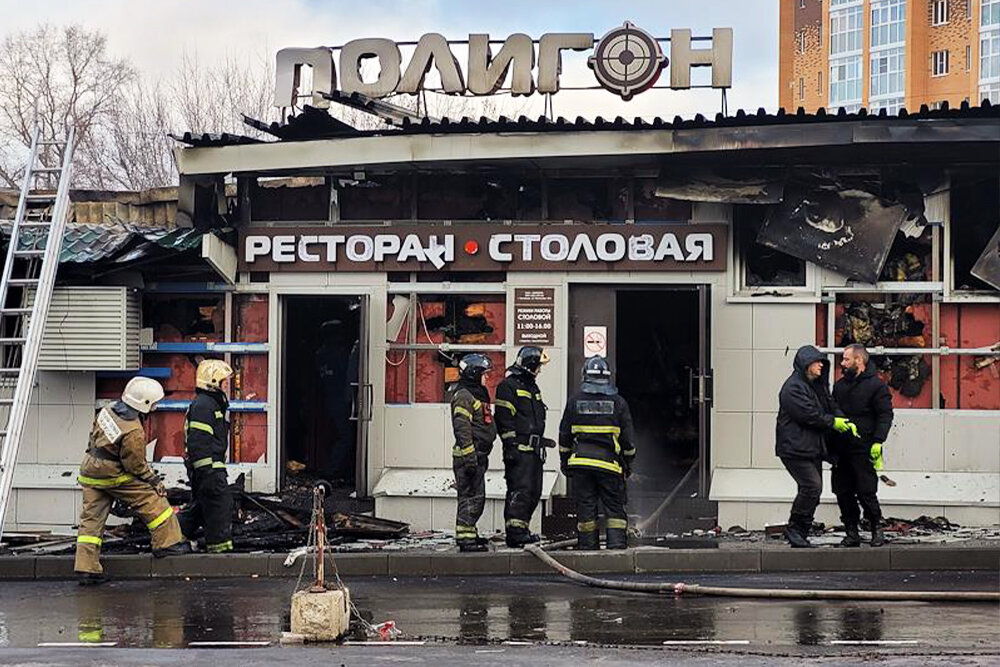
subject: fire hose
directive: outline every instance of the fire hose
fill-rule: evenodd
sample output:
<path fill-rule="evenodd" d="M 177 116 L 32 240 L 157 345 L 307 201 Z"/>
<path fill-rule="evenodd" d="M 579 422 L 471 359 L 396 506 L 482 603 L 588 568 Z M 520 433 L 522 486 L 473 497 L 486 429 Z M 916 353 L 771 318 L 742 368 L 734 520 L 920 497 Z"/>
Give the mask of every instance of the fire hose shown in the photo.
<path fill-rule="evenodd" d="M 529 544 L 524 549 L 553 569 L 575 582 L 591 587 L 634 592 L 661 594 L 773 599 L 820 600 L 915 601 L 940 602 L 1000 602 L 1000 591 L 899 591 L 865 590 L 785 589 L 707 586 L 699 584 L 624 581 L 598 578 L 580 573 L 560 563 L 545 551 L 560 549 L 577 544 L 575 539 L 547 544 L 543 547 L 538 544 Z"/>

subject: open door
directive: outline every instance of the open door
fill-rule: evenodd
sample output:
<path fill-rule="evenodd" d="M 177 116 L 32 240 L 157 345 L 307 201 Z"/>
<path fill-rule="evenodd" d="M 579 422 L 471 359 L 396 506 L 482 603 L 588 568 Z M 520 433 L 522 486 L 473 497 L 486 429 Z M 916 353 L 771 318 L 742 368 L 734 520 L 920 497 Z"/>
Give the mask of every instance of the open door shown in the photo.
<path fill-rule="evenodd" d="M 362 295 L 359 302 L 360 332 L 357 343 L 356 358 L 357 369 L 352 369 L 354 379 L 352 386 L 354 394 L 353 398 L 351 419 L 356 428 L 356 452 L 355 471 L 356 491 L 358 498 L 367 496 L 368 433 L 372 417 L 373 387 L 370 381 L 369 360 L 370 318 L 369 295 Z"/>

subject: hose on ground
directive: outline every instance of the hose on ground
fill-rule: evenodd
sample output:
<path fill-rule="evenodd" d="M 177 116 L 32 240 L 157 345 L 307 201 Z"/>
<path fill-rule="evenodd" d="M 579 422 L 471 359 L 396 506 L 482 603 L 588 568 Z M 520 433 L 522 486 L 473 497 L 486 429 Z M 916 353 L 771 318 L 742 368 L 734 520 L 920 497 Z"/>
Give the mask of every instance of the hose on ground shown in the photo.
<path fill-rule="evenodd" d="M 642 593 L 771 599 L 821 600 L 914 601 L 941 602 L 1000 602 L 1000 591 L 899 591 L 865 590 L 783 589 L 705 586 L 698 584 L 623 581 L 597 578 L 577 572 L 564 565 L 547 553 L 545 549 L 559 549 L 575 544 L 576 539 L 547 544 L 544 548 L 536 543 L 525 546 L 525 550 L 553 569 L 575 582 L 592 587 Z"/>

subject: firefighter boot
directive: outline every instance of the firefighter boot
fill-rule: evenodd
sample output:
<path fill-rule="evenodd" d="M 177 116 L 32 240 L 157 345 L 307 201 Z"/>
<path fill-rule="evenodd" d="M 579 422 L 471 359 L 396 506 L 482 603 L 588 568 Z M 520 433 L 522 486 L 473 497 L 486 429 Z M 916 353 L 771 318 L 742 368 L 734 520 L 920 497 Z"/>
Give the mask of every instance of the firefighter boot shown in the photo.
<path fill-rule="evenodd" d="M 858 525 L 845 525 L 845 529 L 846 535 L 838 546 L 848 548 L 860 547 L 861 543 Z"/>
<path fill-rule="evenodd" d="M 606 529 L 606 547 L 610 550 L 621 550 L 627 548 L 627 534 L 626 529 L 620 528 L 609 528 Z"/>
<path fill-rule="evenodd" d="M 597 528 L 597 523 L 595 519 L 594 521 L 578 522 L 578 536 L 576 550 L 597 550 L 600 548 L 599 541 L 599 534 Z"/>
<path fill-rule="evenodd" d="M 193 553 L 189 542 L 185 541 L 182 541 L 161 549 L 153 549 L 153 556 L 156 558 L 163 558 L 169 556 L 175 556 Z"/>
<path fill-rule="evenodd" d="M 108 577 L 101 573 L 93 573 L 87 572 L 85 573 L 78 573 L 78 584 L 82 586 L 100 585 L 108 581 Z"/>
<path fill-rule="evenodd" d="M 475 552 L 485 552 L 489 550 L 485 543 L 480 542 L 479 538 L 474 539 L 466 539 L 456 540 L 456 542 L 460 552 L 464 553 Z"/>
<path fill-rule="evenodd" d="M 884 546 L 886 542 L 884 534 L 880 527 L 877 524 L 872 527 L 872 538 L 870 543 L 872 547 L 879 547 Z"/>

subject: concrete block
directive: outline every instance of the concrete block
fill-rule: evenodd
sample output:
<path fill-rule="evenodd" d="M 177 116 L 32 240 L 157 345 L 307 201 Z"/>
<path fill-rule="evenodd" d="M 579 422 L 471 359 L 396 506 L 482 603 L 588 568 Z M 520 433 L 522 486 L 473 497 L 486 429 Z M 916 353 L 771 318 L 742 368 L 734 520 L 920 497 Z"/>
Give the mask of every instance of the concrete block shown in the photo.
<path fill-rule="evenodd" d="M 675 549 L 640 549 L 635 550 L 635 564 L 637 572 L 760 572 L 760 551 L 756 549 L 739 550 Z"/>
<path fill-rule="evenodd" d="M 792 361 L 794 357 L 794 346 L 786 353 L 783 345 L 781 349 L 755 350 L 753 356 L 752 411 L 762 411 L 777 412 L 779 405 L 778 397 L 781 387 L 792 371 Z"/>
<path fill-rule="evenodd" d="M 36 558 L 35 573 L 35 579 L 70 579 L 75 578 L 74 565 L 75 556 L 41 556 Z"/>
<path fill-rule="evenodd" d="M 522 550 L 510 550 L 510 574 L 519 575 L 556 574 L 553 570 L 529 553 Z M 561 562 L 563 561 L 563 556 L 570 552 L 555 552 L 551 555 Z"/>
<path fill-rule="evenodd" d="M 496 551 L 485 553 L 450 553 L 436 554 L 431 560 L 432 574 L 440 576 L 500 575 L 506 575 L 510 573 L 510 562 L 511 552 L 505 551 Z"/>
<path fill-rule="evenodd" d="M 769 549 L 761 551 L 761 571 L 766 572 L 799 571 L 877 571 L 890 569 L 890 548 L 877 548 L 838 549 L 834 548 L 798 549 Z"/>
<path fill-rule="evenodd" d="M 183 556 L 170 556 L 152 560 L 152 578 L 207 577 L 248 577 L 253 575 L 268 576 L 268 556 L 264 554 L 195 554 Z"/>
<path fill-rule="evenodd" d="M 970 413 L 966 411 L 947 411 L 944 416 L 945 470 L 951 472 L 1000 472 L 1000 449 L 997 445 L 1000 440 L 1000 413 L 994 412 L 990 414 L 977 411 Z"/>
<path fill-rule="evenodd" d="M 713 434 L 713 450 L 715 466 L 725 468 L 742 468 L 751 466 L 751 436 L 752 414 L 744 412 L 717 412 L 714 417 Z"/>
<path fill-rule="evenodd" d="M 431 511 L 432 507 L 431 498 L 425 497 L 399 497 L 375 496 L 375 516 L 408 523 L 411 531 L 431 530 Z"/>
<path fill-rule="evenodd" d="M 335 641 L 347 632 L 350 619 L 350 599 L 349 592 L 346 588 L 315 593 L 307 591 L 299 591 L 293 594 L 291 604 L 291 633 L 303 635 L 307 641 Z"/>
<path fill-rule="evenodd" d="M 1000 507 L 945 507 L 945 514 L 949 520 L 957 523 L 962 526 L 993 526 L 1000 525 Z"/>
<path fill-rule="evenodd" d="M 896 570 L 986 570 L 997 571 L 1000 567 L 1000 546 L 978 548 L 914 546 L 890 546 L 888 550 L 890 555 L 891 569 Z"/>
<path fill-rule="evenodd" d="M 606 573 L 633 573 L 635 569 L 635 553 L 633 549 L 608 551 L 608 550 L 597 551 L 561 552 L 553 555 L 561 563 L 574 570 L 585 574 Z"/>
<path fill-rule="evenodd" d="M 130 555 L 108 555 L 101 558 L 103 568 L 106 574 L 113 579 L 145 579 L 150 577 L 152 573 L 152 564 L 153 558 L 151 554 L 134 554 Z"/>
<path fill-rule="evenodd" d="M 753 348 L 758 351 L 763 350 L 779 350 L 783 353 L 786 348 L 790 350 L 787 364 L 781 366 L 787 373 L 791 371 L 791 359 L 798 347 L 807 344 L 813 344 L 815 340 L 815 304 L 805 303 L 754 303 L 753 308 Z"/>
<path fill-rule="evenodd" d="M 748 503 L 735 501 L 737 502 L 718 502 L 718 522 L 724 531 L 733 526 L 747 527 L 747 509 Z"/>
<path fill-rule="evenodd" d="M 423 405 L 385 406 L 385 436 L 386 442 L 408 443 L 402 447 L 387 447 L 385 454 L 386 465 L 390 467 L 419 468 L 451 468 L 451 435 L 445 428 L 449 413 L 447 406 L 439 404 L 421 404 Z M 418 432 L 421 437 L 413 437 Z"/>
<path fill-rule="evenodd" d="M 432 572 L 432 556 L 428 554 L 393 554 L 391 552 L 388 556 L 388 574 L 392 576 L 429 576 Z"/>
<path fill-rule="evenodd" d="M 335 553 L 327 555 L 326 570 L 331 576 L 335 570 L 342 576 L 384 576 L 388 574 L 388 555 L 383 553 Z M 315 556 L 300 557 L 291 567 L 284 567 L 285 554 L 271 554 L 268 558 L 268 576 L 275 577 L 298 577 L 300 572 L 304 572 L 303 579 L 312 579 L 315 567 Z"/>
<path fill-rule="evenodd" d="M 747 412 L 752 410 L 751 394 L 746 389 L 751 386 L 753 377 L 753 352 L 749 350 L 730 350 L 718 349 L 714 355 L 715 387 L 714 406 L 717 411 L 740 412 Z"/>
<path fill-rule="evenodd" d="M 0 556 L 0 580 L 20 580 L 25 579 L 30 580 L 35 578 L 36 557 L 23 555 L 21 556 Z"/>

